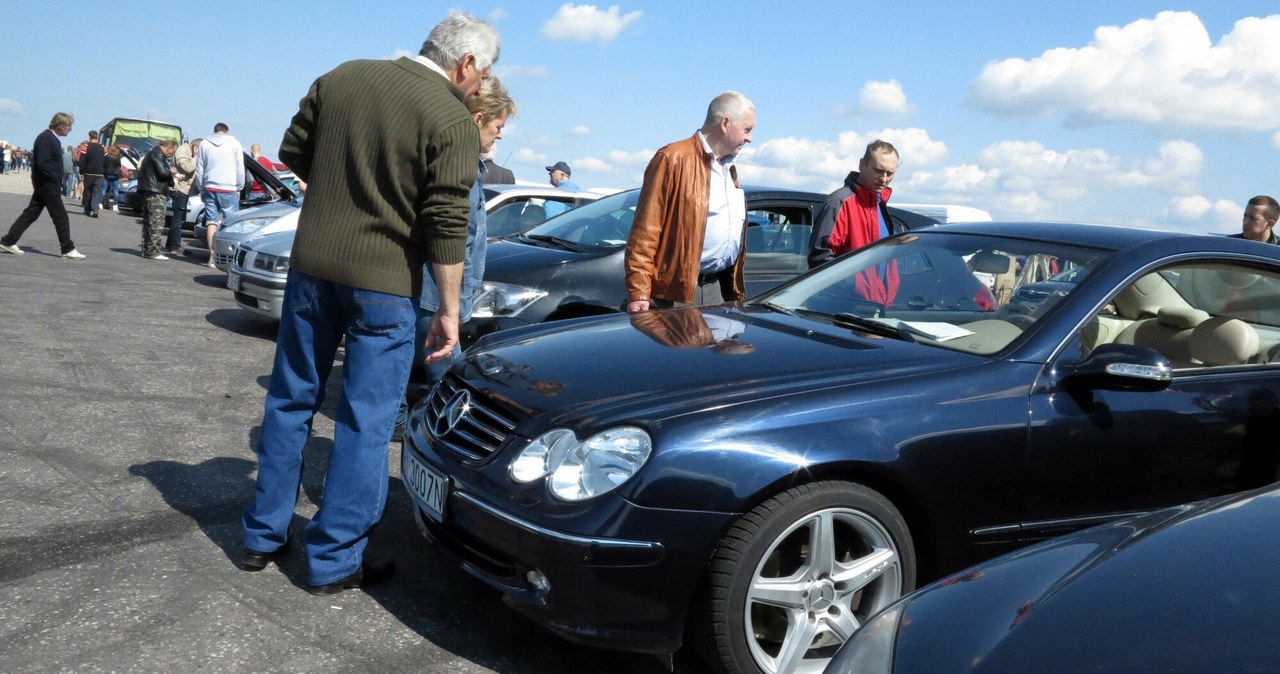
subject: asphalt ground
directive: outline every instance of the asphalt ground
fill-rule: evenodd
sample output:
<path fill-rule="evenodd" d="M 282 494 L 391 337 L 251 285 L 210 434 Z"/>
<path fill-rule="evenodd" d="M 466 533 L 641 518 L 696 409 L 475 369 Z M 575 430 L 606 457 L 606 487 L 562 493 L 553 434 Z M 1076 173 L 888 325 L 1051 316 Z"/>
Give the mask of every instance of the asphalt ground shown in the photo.
<path fill-rule="evenodd" d="M 107 211 L 90 220 L 68 199 L 73 238 L 86 261 L 62 260 L 51 220 L 44 214 L 20 240 L 25 256 L 0 255 L 0 672 L 449 672 L 552 673 L 571 672 L 658 673 L 666 670 L 652 657 L 585 648 L 565 642 L 503 606 L 498 594 L 450 565 L 424 542 L 413 523 L 410 502 L 399 477 L 400 445 L 389 445 L 389 499 L 384 519 L 372 536 L 368 555 L 397 562 L 397 576 L 383 585 L 322 598 L 305 593 L 306 565 L 299 546 L 261 573 L 242 572 L 235 566 L 243 543 L 238 517 L 251 494 L 256 465 L 252 449 L 273 357 L 275 325 L 235 306 L 223 274 L 204 267 L 206 252 L 167 261 L 145 260 L 140 254 L 141 225 L 135 216 Z M 322 474 L 333 435 L 332 409 L 324 409 L 316 420 L 291 538 L 298 541 L 321 496 Z M 31 197 L 28 174 L 0 176 L 0 232 L 6 230 Z M 330 388 L 330 402 L 340 382 L 340 361 Z M 693 672 L 701 668 L 682 661 L 676 671 Z"/>

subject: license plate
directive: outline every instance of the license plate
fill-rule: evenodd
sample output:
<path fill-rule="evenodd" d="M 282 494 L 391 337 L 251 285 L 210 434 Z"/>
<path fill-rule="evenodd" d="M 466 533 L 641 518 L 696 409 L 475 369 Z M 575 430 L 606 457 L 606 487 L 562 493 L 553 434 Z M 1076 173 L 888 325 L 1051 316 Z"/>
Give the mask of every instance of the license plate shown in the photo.
<path fill-rule="evenodd" d="M 449 478 L 417 460 L 409 450 L 402 450 L 402 478 L 407 488 L 431 518 L 437 521 L 442 521 L 449 487 Z"/>
<path fill-rule="evenodd" d="M 240 274 L 234 271 L 228 271 L 227 287 L 233 291 L 238 292 L 240 289 Z"/>

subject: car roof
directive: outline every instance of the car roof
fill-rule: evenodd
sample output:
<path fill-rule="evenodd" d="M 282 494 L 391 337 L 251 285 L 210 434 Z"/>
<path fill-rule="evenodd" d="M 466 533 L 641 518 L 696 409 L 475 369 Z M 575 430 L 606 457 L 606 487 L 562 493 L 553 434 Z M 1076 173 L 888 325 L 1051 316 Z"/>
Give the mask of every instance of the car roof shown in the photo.
<path fill-rule="evenodd" d="M 1205 234 L 1109 225 L 1059 222 L 1002 222 L 989 222 L 954 223 L 945 225 L 940 229 L 955 233 L 989 235 L 1047 241 L 1068 244 L 1080 244 L 1117 250 L 1126 249 L 1157 240 L 1186 240 L 1197 239 L 1208 241 L 1224 238 Z"/>
<path fill-rule="evenodd" d="M 559 195 L 567 194 L 598 197 L 603 196 L 599 193 L 583 190 L 572 190 L 562 189 L 547 185 L 503 184 L 485 184 L 483 189 L 497 193 L 516 193 L 532 195 L 542 195 L 546 194 Z"/>

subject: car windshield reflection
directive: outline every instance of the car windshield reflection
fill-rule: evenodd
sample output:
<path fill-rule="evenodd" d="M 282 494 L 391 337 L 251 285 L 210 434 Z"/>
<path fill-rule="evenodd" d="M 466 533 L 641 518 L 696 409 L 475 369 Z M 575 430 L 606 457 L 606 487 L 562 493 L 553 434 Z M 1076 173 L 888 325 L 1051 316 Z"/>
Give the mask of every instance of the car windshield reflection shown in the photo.
<path fill-rule="evenodd" d="M 1011 300 L 1020 286 L 1042 282 L 1054 276 L 1078 269 L 1084 274 L 1109 256 L 1109 251 L 1057 243 L 934 231 L 896 236 L 854 253 L 777 290 L 757 298 L 755 302 L 856 330 L 979 354 L 998 353 L 1041 318 L 1051 313 L 1076 287 L 1066 284 L 1032 309 Z"/>
<path fill-rule="evenodd" d="M 605 197 L 553 218 L 525 233 L 522 239 L 549 244 L 553 247 L 571 247 L 583 250 L 611 250 L 624 247 L 634 218 L 639 191 L 634 190 Z"/>

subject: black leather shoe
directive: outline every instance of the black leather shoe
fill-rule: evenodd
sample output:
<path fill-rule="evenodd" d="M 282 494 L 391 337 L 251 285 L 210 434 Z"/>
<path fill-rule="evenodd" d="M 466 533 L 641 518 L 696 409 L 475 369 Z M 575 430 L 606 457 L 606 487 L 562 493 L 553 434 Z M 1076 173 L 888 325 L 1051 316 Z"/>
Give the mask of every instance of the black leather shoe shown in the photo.
<path fill-rule="evenodd" d="M 345 578 L 327 585 L 309 586 L 305 588 L 309 593 L 320 596 L 336 594 L 348 589 L 356 589 L 369 587 L 385 581 L 393 575 L 395 570 L 394 562 L 373 563 L 365 561 L 356 572 Z"/>
<path fill-rule="evenodd" d="M 246 571 L 259 571 L 263 569 L 272 561 L 282 556 L 288 544 L 272 552 L 261 552 L 248 548 L 244 548 L 241 559 L 241 568 Z"/>

